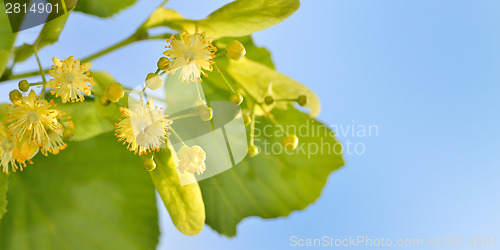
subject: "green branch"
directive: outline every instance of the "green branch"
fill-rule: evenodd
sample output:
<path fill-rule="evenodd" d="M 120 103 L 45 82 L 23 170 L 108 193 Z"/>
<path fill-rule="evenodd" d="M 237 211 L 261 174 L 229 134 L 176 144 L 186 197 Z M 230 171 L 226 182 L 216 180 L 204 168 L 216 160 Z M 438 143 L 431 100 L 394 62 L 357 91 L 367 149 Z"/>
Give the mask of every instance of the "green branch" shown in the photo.
<path fill-rule="evenodd" d="M 148 37 L 146 34 L 146 37 L 142 37 L 137 34 L 135 34 L 113 45 L 95 53 L 85 58 L 81 59 L 82 62 L 87 62 L 98 58 L 109 53 L 126 46 L 133 43 L 140 41 L 147 40 L 161 39 L 165 39 L 171 36 L 171 34 L 166 34 Z M 18 74 L 9 75 L 5 78 L 0 81 L 0 82 L 10 80 L 30 77 L 32 76 L 36 76 L 40 74 L 47 74 L 50 68 L 47 68 L 42 71 L 36 70 L 29 72 Z"/>

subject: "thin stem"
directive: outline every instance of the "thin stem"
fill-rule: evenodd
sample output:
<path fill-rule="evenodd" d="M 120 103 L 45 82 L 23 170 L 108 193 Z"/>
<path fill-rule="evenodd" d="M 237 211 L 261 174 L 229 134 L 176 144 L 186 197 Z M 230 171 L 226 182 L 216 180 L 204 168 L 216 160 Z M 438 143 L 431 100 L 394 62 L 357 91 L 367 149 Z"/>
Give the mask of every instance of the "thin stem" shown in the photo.
<path fill-rule="evenodd" d="M 41 94 L 42 99 L 43 98 L 45 97 L 46 87 L 47 80 L 46 80 L 43 68 L 36 49 L 33 47 L 34 54 L 35 56 L 39 67 L 40 73 L 42 77 L 43 82 L 43 86 Z"/>
<path fill-rule="evenodd" d="M 217 70 L 218 72 L 222 77 L 230 89 L 233 93 L 236 93 L 229 82 L 228 81 L 224 75 L 221 71 L 219 67 L 216 65 L 218 64 L 214 64 L 214 66 Z"/>
<path fill-rule="evenodd" d="M 113 51 L 123 47 L 132 43 L 139 40 L 139 39 L 134 36 L 136 35 L 133 35 L 111 46 L 93 54 L 81 60 L 83 62 L 87 62 L 95 59 Z"/>
<path fill-rule="evenodd" d="M 135 42 L 145 40 L 164 39 L 165 37 L 169 37 L 172 35 L 170 34 L 166 34 L 155 36 L 143 38 L 139 38 L 135 36 L 135 34 L 121 41 L 116 44 L 104 49 L 89 56 L 81 60 L 83 62 L 87 62 L 98 58 L 106 54 L 118 49 L 126 46 Z M 10 80 L 35 76 L 39 74 L 40 73 L 37 69 L 37 71 L 33 71 L 19 74 L 11 75 L 6 79 L 4 80 Z M 46 74 L 47 74 L 49 69 L 45 69 L 42 71 Z"/>
<path fill-rule="evenodd" d="M 290 101 L 296 101 L 299 99 L 295 98 L 296 99 L 292 98 L 288 98 L 290 99 L 275 99 L 276 102 L 280 102 L 285 101 L 289 102 Z"/>
<path fill-rule="evenodd" d="M 274 124 L 280 128 L 282 132 L 286 133 L 282 127 L 274 118 L 270 113 L 266 111 L 262 104 L 252 96 L 246 88 L 242 85 L 238 83 L 236 83 L 246 94 L 249 97 L 258 105 L 259 105 L 261 109 L 269 120 Z M 231 86 L 230 85 L 223 73 L 220 70 L 216 64 L 215 63 L 215 67 L 216 67 L 218 71 L 229 86 Z M 233 92 L 234 94 L 234 89 Z"/>
<path fill-rule="evenodd" d="M 193 83 L 196 85 L 196 88 L 199 100 L 202 100 L 201 93 L 200 91 L 198 82 Z"/>
<path fill-rule="evenodd" d="M 186 146 L 186 144 L 184 142 L 176 132 L 171 125 L 170 127 L 169 125 L 169 129 L 173 132 L 172 133 L 177 139 L 178 140 L 184 145 Z"/>
<path fill-rule="evenodd" d="M 252 120 L 251 124 L 250 137 L 250 145 L 254 146 L 254 139 L 255 123 L 255 115 L 252 111 Z"/>
<path fill-rule="evenodd" d="M 218 54 L 217 52 L 214 58 L 221 57 L 219 56 L 223 56 L 228 52 L 226 50 L 222 50 L 224 51 L 220 51 Z"/>

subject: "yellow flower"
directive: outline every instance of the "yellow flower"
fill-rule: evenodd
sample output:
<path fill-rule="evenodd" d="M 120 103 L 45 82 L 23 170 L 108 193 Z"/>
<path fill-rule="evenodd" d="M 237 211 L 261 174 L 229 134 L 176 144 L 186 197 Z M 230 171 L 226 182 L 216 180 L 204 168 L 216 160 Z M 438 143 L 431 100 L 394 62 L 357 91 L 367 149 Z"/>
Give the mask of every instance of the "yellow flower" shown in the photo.
<path fill-rule="evenodd" d="M 59 152 L 67 147 L 67 144 L 64 142 L 62 137 L 63 129 L 61 128 L 56 131 L 48 130 L 47 133 L 50 140 L 49 141 L 44 143 L 41 148 L 41 152 L 43 155 L 48 156 L 48 153 L 51 153 L 55 155 L 59 153 Z"/>
<path fill-rule="evenodd" d="M 53 57 L 53 63 L 52 70 L 49 70 L 49 74 L 55 78 L 46 83 L 46 87 L 55 89 L 50 92 L 57 97 L 61 97 L 63 103 L 69 102 L 76 102 L 84 100 L 83 94 L 87 95 L 91 94 L 90 88 L 93 84 L 93 79 L 89 76 L 90 74 L 88 70 L 92 66 L 91 62 L 79 64 L 81 62 L 77 59 L 74 60 L 73 55 L 61 62 L 58 58 Z"/>
<path fill-rule="evenodd" d="M 41 147 L 44 142 L 50 142 L 51 140 L 47 132 L 48 131 L 55 131 L 63 126 L 61 126 L 57 119 L 61 114 L 60 112 L 54 109 L 55 104 L 44 99 L 40 99 L 32 89 L 28 96 L 29 97 L 22 97 L 16 100 L 12 109 L 12 105 L 9 106 L 10 109 L 7 114 L 8 132 L 19 141 L 26 135 L 31 143 Z"/>
<path fill-rule="evenodd" d="M 206 159 L 206 154 L 203 149 L 199 146 L 195 145 L 195 146 L 190 147 L 183 145 L 177 154 L 179 160 L 177 168 L 181 174 L 185 172 L 202 174 L 206 169 L 205 161 Z"/>
<path fill-rule="evenodd" d="M 206 78 L 207 75 L 202 71 L 205 70 L 212 71 L 213 69 L 212 64 L 215 63 L 211 60 L 214 58 L 216 49 L 211 43 L 212 39 L 206 38 L 204 34 L 196 32 L 192 35 L 186 31 L 180 33 L 181 40 L 176 40 L 174 36 L 167 40 L 168 45 L 165 47 L 169 49 L 163 53 L 172 59 L 171 72 L 174 73 L 177 69 L 181 69 L 181 80 L 187 82 L 201 80 L 199 75 L 203 73 Z"/>
<path fill-rule="evenodd" d="M 26 165 L 26 161 L 28 161 L 38 152 L 38 148 L 35 144 L 30 144 L 27 137 L 23 137 L 23 139 L 19 142 L 14 138 L 7 133 L 4 126 L 0 124 L 0 164 L 4 173 L 8 174 L 9 170 L 9 165 L 14 173 L 18 169 L 22 170 Z"/>
<path fill-rule="evenodd" d="M 121 112 L 126 118 L 116 124 L 116 136 L 118 137 L 118 141 L 123 141 L 123 144 L 128 144 L 127 148 L 131 151 L 140 155 L 148 153 L 152 151 L 159 151 L 162 144 L 164 144 L 167 136 L 167 126 L 173 122 L 165 118 L 165 116 L 158 107 L 154 106 L 153 99 L 151 99 L 144 105 L 142 99 L 140 104 L 133 104 L 130 108 L 122 107 Z"/>

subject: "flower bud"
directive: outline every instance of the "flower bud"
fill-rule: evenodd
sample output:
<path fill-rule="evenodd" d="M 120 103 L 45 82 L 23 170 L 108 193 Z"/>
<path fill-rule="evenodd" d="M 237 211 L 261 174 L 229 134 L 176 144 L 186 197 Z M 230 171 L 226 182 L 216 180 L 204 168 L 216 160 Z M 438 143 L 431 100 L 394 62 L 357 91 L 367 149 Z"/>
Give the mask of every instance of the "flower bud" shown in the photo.
<path fill-rule="evenodd" d="M 199 106 L 201 107 L 199 111 L 200 113 L 200 119 L 203 121 L 210 121 L 213 117 L 213 109 L 209 107 L 205 106 Z"/>
<path fill-rule="evenodd" d="M 264 99 L 264 103 L 267 105 L 272 105 L 274 102 L 275 101 L 273 97 L 271 96 L 266 96 Z"/>
<path fill-rule="evenodd" d="M 120 100 L 124 95 L 124 92 L 121 84 L 119 83 L 112 83 L 107 86 L 104 96 L 111 102 L 116 102 Z"/>
<path fill-rule="evenodd" d="M 160 76 L 160 75 L 153 73 L 149 73 L 146 78 L 146 85 L 149 89 L 154 90 L 158 89 L 163 86 L 163 81 Z"/>
<path fill-rule="evenodd" d="M 300 95 L 297 100 L 297 102 L 300 106 L 304 106 L 307 105 L 308 101 L 307 96 L 305 95 Z"/>
<path fill-rule="evenodd" d="M 169 59 L 165 57 L 162 57 L 158 60 L 157 65 L 158 69 L 162 70 L 166 70 L 168 69 L 170 65 L 170 61 Z"/>
<path fill-rule="evenodd" d="M 246 51 L 243 45 L 239 41 L 235 40 L 233 40 L 226 48 L 226 55 L 229 59 L 236 60 L 236 61 L 241 59 L 246 53 Z"/>
<path fill-rule="evenodd" d="M 298 144 L 299 141 L 297 136 L 295 135 L 289 135 L 282 139 L 282 144 L 285 150 L 289 151 L 293 150 L 297 148 Z"/>
<path fill-rule="evenodd" d="M 235 93 L 230 96 L 230 101 L 237 104 L 238 105 L 240 105 L 243 101 L 243 97 L 242 95 L 238 93 Z"/>
<path fill-rule="evenodd" d="M 63 132 L 63 137 L 64 139 L 69 140 L 73 139 L 75 131 L 75 129 L 71 127 L 66 127 Z"/>
<path fill-rule="evenodd" d="M 12 102 L 13 102 L 22 97 L 22 95 L 20 91 L 16 89 L 14 90 L 13 90 L 9 93 L 9 97 L 11 101 Z"/>
<path fill-rule="evenodd" d="M 29 90 L 30 86 L 29 82 L 26 80 L 21 80 L 18 85 L 19 86 L 19 90 L 21 90 L 23 92 L 27 92 Z"/>
<path fill-rule="evenodd" d="M 245 126 L 246 126 L 250 125 L 252 121 L 252 117 L 251 119 L 250 115 L 246 114 L 243 115 L 243 119 Z"/>
<path fill-rule="evenodd" d="M 99 100 L 101 105 L 104 106 L 108 106 L 111 102 L 104 94 Z"/>
<path fill-rule="evenodd" d="M 156 168 L 156 164 L 153 159 L 152 156 L 151 158 L 147 158 L 143 160 L 143 168 L 147 170 L 148 171 L 152 171 Z"/>
<path fill-rule="evenodd" d="M 250 145 L 249 147 L 248 145 L 248 154 L 250 157 L 254 157 L 258 155 L 260 152 L 259 148 L 254 145 Z"/>

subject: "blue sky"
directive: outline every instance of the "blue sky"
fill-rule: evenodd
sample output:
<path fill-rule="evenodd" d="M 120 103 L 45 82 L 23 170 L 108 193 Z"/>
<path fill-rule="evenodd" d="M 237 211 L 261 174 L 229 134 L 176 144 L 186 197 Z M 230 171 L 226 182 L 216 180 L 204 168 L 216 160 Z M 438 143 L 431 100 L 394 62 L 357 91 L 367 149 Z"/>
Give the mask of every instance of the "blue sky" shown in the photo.
<path fill-rule="evenodd" d="M 371 238 L 414 239 L 451 236 L 465 237 L 478 236 L 500 237 L 500 199 L 498 195 L 500 188 L 500 117 L 500 14 L 500 2 L 493 0 L 466 1 L 352 0 L 310 1 L 301 2 L 301 8 L 291 17 L 278 25 L 254 35 L 257 44 L 270 50 L 278 70 L 305 84 L 316 92 L 322 101 L 322 112 L 319 119 L 330 125 L 345 126 L 352 124 L 378 126 L 378 135 L 364 138 L 348 136 L 338 138 L 344 142 L 348 140 L 365 146 L 364 155 L 346 155 L 347 166 L 331 175 L 320 199 L 303 211 L 293 213 L 290 217 L 268 220 L 253 218 L 244 220 L 238 227 L 238 236 L 230 239 L 218 235 L 208 227 L 197 237 L 184 236 L 175 229 L 163 208 L 161 215 L 162 235 L 159 249 L 285 249 L 290 246 L 290 236 L 302 238 L 365 236 Z M 77 14 L 71 15 L 58 45 L 40 52 L 41 60 L 48 63 L 53 56 L 64 58 L 70 55 L 82 57 L 130 34 L 159 3 L 141 0 L 137 5 L 108 20 Z M 95 61 L 93 68 L 110 71 L 120 82 L 132 85 L 141 82 L 164 49 L 164 41 L 152 41 L 130 46 Z M 167 7 L 176 9 L 186 17 L 201 18 L 230 1 L 172 0 Z M 32 41 L 37 33 L 35 28 L 22 33 L 21 40 Z M 35 62 L 31 60 L 17 66 L 19 71 L 35 68 Z"/>

